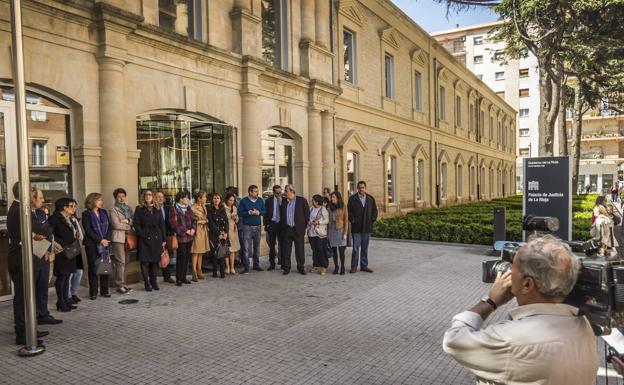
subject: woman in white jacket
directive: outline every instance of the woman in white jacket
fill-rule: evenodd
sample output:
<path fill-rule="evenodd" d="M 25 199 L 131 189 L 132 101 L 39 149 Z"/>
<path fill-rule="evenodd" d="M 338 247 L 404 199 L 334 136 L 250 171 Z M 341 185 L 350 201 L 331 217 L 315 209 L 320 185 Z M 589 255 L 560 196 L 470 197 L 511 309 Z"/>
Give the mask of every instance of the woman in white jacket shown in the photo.
<path fill-rule="evenodd" d="M 308 225 L 308 237 L 313 253 L 317 259 L 316 264 L 320 269 L 320 274 L 325 276 L 328 265 L 328 241 L 327 237 L 329 220 L 329 214 L 327 210 L 323 205 L 323 197 L 320 195 L 314 195 L 312 199 L 313 206 L 310 210 L 310 215 Z"/>

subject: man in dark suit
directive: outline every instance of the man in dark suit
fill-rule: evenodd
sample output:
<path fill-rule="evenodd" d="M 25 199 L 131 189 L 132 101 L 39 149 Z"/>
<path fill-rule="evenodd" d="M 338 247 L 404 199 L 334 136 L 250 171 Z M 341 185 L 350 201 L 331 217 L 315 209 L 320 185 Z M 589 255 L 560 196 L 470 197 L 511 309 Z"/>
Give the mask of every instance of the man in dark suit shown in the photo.
<path fill-rule="evenodd" d="M 281 234 L 280 229 L 280 209 L 282 200 L 282 188 L 278 184 L 272 187 L 273 195 L 265 200 L 265 214 L 263 219 L 266 235 L 266 239 L 269 249 L 269 261 L 270 265 L 268 270 L 275 270 L 275 258 L 277 254 L 278 264 L 282 265 L 281 247 L 280 246 L 281 242 L 279 239 Z M 276 242 L 280 250 L 276 253 Z"/>
<path fill-rule="evenodd" d="M 168 237 L 175 234 L 170 224 L 170 212 L 171 206 L 165 204 L 165 197 L 163 192 L 159 191 L 155 193 L 155 206 L 160 212 L 164 220 L 166 232 L 166 236 Z M 161 269 L 164 281 L 168 283 L 175 284 L 175 280 L 171 277 L 171 264 L 166 267 Z M 174 259 L 176 250 L 168 248 L 169 257 Z"/>
<path fill-rule="evenodd" d="M 366 181 L 359 181 L 357 185 L 357 193 L 351 196 L 348 201 L 348 217 L 350 221 L 353 245 L 352 248 L 351 273 L 357 272 L 358 262 L 360 266 L 360 271 L 372 273 L 374 271 L 368 267 L 368 250 L 370 235 L 372 232 L 373 225 L 377 218 L 378 212 L 375 200 L 372 196 L 366 193 Z"/>
<path fill-rule="evenodd" d="M 300 274 L 305 275 L 306 273 L 304 267 L 305 263 L 304 244 L 304 238 L 309 218 L 310 212 L 309 206 L 306 199 L 296 195 L 296 191 L 292 185 L 286 185 L 284 189 L 286 197 L 282 202 L 280 209 L 280 215 L 282 239 L 281 251 L 282 253 L 282 268 L 284 276 L 290 273 L 291 265 L 291 254 L 293 242 L 295 246 L 295 253 L 297 264 L 297 269 Z"/>
<path fill-rule="evenodd" d="M 21 221 L 19 195 L 19 184 L 15 183 L 12 189 L 14 200 L 9 209 L 7 216 L 7 235 L 9 243 L 8 256 L 8 269 L 14 288 L 13 306 L 14 320 L 14 325 L 17 345 L 26 345 L 25 325 L 24 290 L 20 225 Z M 37 291 L 38 284 L 42 276 L 42 266 L 45 261 L 33 255 L 33 276 L 35 285 L 35 298 L 40 297 L 41 293 Z M 34 234 L 33 239 L 38 241 L 45 238 L 45 229 L 41 228 L 41 224 L 38 220 L 34 212 L 31 215 L 31 229 Z M 41 191 L 34 188 L 31 192 L 31 208 L 34 210 L 43 206 L 43 195 Z M 48 332 L 38 332 L 36 337 L 42 337 L 48 334 Z M 47 276 L 46 278 L 45 294 L 47 297 Z M 56 322 L 49 323 L 59 323 L 62 321 L 49 317 Z M 38 340 L 37 344 L 42 345 L 44 341 Z"/>

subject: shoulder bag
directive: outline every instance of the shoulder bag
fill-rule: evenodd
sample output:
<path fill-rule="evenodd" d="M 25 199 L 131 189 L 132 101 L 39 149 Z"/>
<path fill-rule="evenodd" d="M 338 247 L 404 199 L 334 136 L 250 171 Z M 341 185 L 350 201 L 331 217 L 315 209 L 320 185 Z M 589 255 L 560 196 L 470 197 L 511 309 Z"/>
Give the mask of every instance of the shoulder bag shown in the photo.
<path fill-rule="evenodd" d="M 97 248 L 98 252 L 98 256 L 95 262 L 95 275 L 110 275 L 112 272 L 112 264 L 110 256 L 108 249 L 98 244 Z"/>
<path fill-rule="evenodd" d="M 229 254 L 229 247 L 226 242 L 222 241 L 218 243 L 217 248 L 215 253 L 215 257 L 220 260 L 226 258 Z"/>
<path fill-rule="evenodd" d="M 159 264 L 161 269 L 162 269 L 166 268 L 169 264 L 170 262 L 170 258 L 167 250 L 164 250 L 162 254 L 161 255 L 160 263 Z"/>
<path fill-rule="evenodd" d="M 125 248 L 129 250 L 134 250 L 137 248 L 137 244 L 138 242 L 136 233 L 131 230 L 126 232 L 126 235 Z"/>
<path fill-rule="evenodd" d="M 80 243 L 78 240 L 74 240 L 71 244 L 63 247 L 63 254 L 65 258 L 70 260 L 76 258 L 81 252 L 81 248 Z"/>

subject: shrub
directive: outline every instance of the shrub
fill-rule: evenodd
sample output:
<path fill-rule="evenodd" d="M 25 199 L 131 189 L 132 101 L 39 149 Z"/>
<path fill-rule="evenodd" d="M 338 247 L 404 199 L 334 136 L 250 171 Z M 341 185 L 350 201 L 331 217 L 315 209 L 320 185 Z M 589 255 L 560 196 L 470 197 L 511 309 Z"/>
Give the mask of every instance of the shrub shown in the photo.
<path fill-rule="evenodd" d="M 485 202 L 475 202 L 438 209 L 434 208 L 395 217 L 379 219 L 375 224 L 373 232 L 374 236 L 386 238 L 405 239 L 458 243 L 492 245 L 493 239 L 493 208 L 502 206 L 506 207 L 506 228 L 507 240 L 522 240 L 522 195 L 503 198 L 498 198 Z M 597 194 L 573 196 L 572 208 L 573 212 L 572 236 L 574 240 L 585 240 L 589 238 L 589 232 L 591 225 L 591 210 L 594 205 Z"/>

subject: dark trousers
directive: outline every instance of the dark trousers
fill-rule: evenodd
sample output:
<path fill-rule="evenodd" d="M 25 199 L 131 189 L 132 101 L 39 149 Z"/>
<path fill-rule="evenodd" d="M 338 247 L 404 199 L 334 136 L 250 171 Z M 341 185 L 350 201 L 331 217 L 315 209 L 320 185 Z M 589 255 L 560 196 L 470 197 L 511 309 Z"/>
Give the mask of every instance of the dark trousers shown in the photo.
<path fill-rule="evenodd" d="M 88 272 L 89 290 L 89 294 L 91 298 L 97 296 L 98 290 L 98 283 L 99 287 L 100 295 L 105 295 L 109 294 L 109 279 L 108 275 L 96 275 L 95 272 L 96 269 L 95 264 L 98 255 L 97 252 L 97 247 L 94 245 L 85 245 L 85 249 L 87 256 Z"/>
<path fill-rule="evenodd" d="M 328 239 L 319 237 L 309 237 L 310 244 L 312 248 L 313 252 L 316 257 L 316 263 L 317 263 L 316 267 L 327 268 L 328 266 Z"/>
<path fill-rule="evenodd" d="M 214 250 L 210 251 L 213 269 L 212 273 L 213 277 L 217 277 L 217 271 L 219 271 L 219 276 L 222 278 L 226 277 L 225 276 L 225 258 L 217 258 L 216 254 L 216 250 Z M 229 256 L 225 257 L 228 258 Z"/>
<path fill-rule="evenodd" d="M 14 326 L 16 336 L 20 337 L 25 335 L 25 319 L 24 296 L 24 291 L 22 271 L 18 270 L 19 271 L 10 271 L 10 277 L 13 284 L 14 291 L 13 304 Z"/>
<path fill-rule="evenodd" d="M 338 255 L 340 258 L 340 265 L 344 270 L 345 262 L 345 254 L 346 246 L 342 246 L 338 247 L 334 247 L 332 248 L 333 254 L 333 258 L 335 270 L 338 270 Z"/>
<path fill-rule="evenodd" d="M 271 224 L 267 226 L 266 233 L 266 238 L 267 244 L 269 248 L 269 262 L 271 267 L 275 267 L 275 260 L 277 256 L 278 265 L 282 265 L 281 240 L 280 242 L 281 232 L 278 224 Z M 278 249 L 276 252 L 276 244 Z"/>
<path fill-rule="evenodd" d="M 50 316 L 48 309 L 48 289 L 50 269 L 50 262 L 43 262 L 41 265 L 41 269 L 34 270 L 34 276 L 35 294 L 36 304 L 37 318 L 42 319 Z"/>
<path fill-rule="evenodd" d="M 141 262 L 141 271 L 145 286 L 146 285 L 152 286 L 157 285 L 156 279 L 158 268 L 158 263 L 154 262 Z"/>
<path fill-rule="evenodd" d="M 71 273 L 67 272 L 68 273 L 57 273 L 56 277 L 55 286 L 57 298 L 56 307 L 62 309 L 68 309 L 71 305 L 68 295 L 69 291 L 69 285 L 70 277 Z"/>
<path fill-rule="evenodd" d="M 186 276 L 190 258 L 192 242 L 187 242 L 183 243 L 179 242 L 179 246 L 177 250 L 176 265 L 176 282 L 182 282 L 186 280 Z"/>
<path fill-rule="evenodd" d="M 294 243 L 296 263 L 297 263 L 297 271 L 304 271 L 305 259 L 304 235 L 298 236 L 294 227 L 286 226 L 283 227 L 282 244 L 282 270 L 289 272 L 291 269 L 291 255 L 293 243 Z"/>

